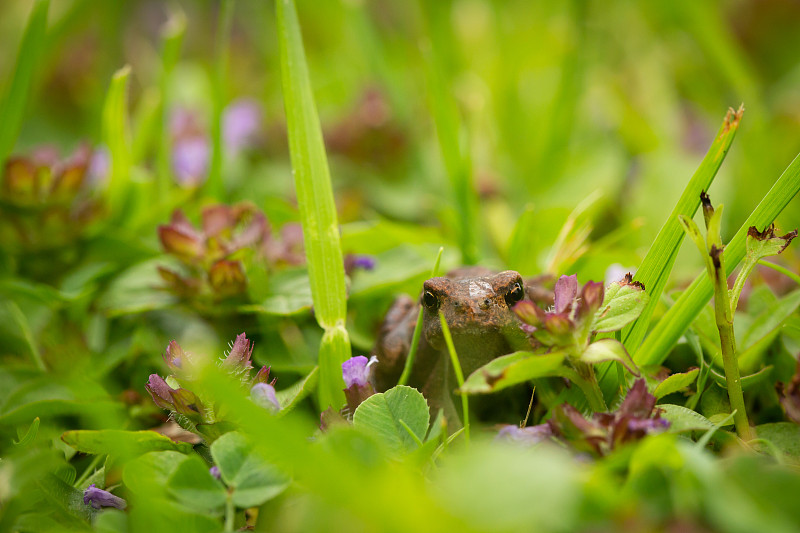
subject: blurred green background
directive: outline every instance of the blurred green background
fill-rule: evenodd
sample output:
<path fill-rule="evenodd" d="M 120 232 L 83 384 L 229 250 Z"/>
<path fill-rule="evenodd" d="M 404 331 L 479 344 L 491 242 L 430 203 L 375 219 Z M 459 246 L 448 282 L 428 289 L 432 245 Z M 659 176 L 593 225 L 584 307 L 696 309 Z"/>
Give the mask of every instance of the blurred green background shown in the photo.
<path fill-rule="evenodd" d="M 711 2 L 557 2 L 457 0 L 436 2 L 322 1 L 298 3 L 316 99 L 328 145 L 341 222 L 385 217 L 442 226 L 447 237 L 454 222 L 447 182 L 432 117 L 430 64 L 456 105 L 462 143 L 480 197 L 481 261 L 504 264 L 531 272 L 548 267 L 545 257 L 524 258 L 516 264 L 504 255 L 517 217 L 528 206 L 536 215 L 537 239 L 551 242 L 567 212 L 596 190 L 602 195 L 590 205 L 594 242 L 615 229 L 623 245 L 608 247 L 581 271 L 598 279 L 609 263 L 635 267 L 710 144 L 728 106 L 746 108 L 741 131 L 711 191 L 713 201 L 726 203 L 726 233 L 731 236 L 799 149 L 800 120 L 800 4 L 791 0 Z M 17 152 L 46 141 L 69 149 L 85 138 L 95 145 L 100 139 L 100 107 L 113 71 L 128 63 L 132 67 L 131 108 L 135 127 L 138 110 L 161 79 L 161 42 L 167 20 L 185 15 L 188 33 L 165 95 L 167 108 L 188 107 L 208 119 L 217 10 L 216 2 L 190 2 L 62 0 L 51 5 L 44 65 L 29 101 Z M 263 104 L 264 150 L 242 164 L 227 166 L 225 176 L 234 198 L 248 198 L 265 207 L 269 218 L 292 217 L 283 210 L 270 212 L 271 198 L 292 196 L 272 3 L 244 0 L 236 3 L 224 100 L 251 97 Z M 6 0 L 0 6 L 0 68 L 3 82 L 8 80 L 31 2 Z M 676 266 L 679 279 L 695 272 L 700 260 L 692 250 L 684 251 Z M 800 209 L 795 201 L 782 215 L 778 225 L 788 229 L 800 225 Z"/>

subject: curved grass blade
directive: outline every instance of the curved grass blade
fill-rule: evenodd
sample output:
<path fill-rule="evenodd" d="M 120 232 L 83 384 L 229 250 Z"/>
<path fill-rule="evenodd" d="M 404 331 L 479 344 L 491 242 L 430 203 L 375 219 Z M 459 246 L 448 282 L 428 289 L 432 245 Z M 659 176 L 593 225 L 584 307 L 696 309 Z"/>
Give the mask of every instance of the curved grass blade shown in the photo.
<path fill-rule="evenodd" d="M 738 129 L 743 113 L 743 106 L 737 111 L 729 110 L 712 144 L 697 170 L 687 185 L 667 221 L 662 227 L 634 277 L 636 281 L 643 283 L 650 298 L 641 315 L 633 324 L 622 330 L 622 341 L 629 353 L 634 353 L 643 340 L 648 328 L 652 314 L 659 301 L 675 261 L 684 236 L 678 217 L 682 214 L 691 220 L 700 204 L 700 192 L 708 189 L 722 164 Z"/>

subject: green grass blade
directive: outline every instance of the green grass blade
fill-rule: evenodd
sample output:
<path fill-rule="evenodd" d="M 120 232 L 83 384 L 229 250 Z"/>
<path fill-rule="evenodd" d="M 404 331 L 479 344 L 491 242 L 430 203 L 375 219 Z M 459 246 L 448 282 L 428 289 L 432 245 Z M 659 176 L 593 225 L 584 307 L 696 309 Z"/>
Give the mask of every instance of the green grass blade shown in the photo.
<path fill-rule="evenodd" d="M 103 137 L 104 143 L 108 148 L 111 159 L 111 171 L 108 189 L 109 208 L 114 218 L 120 219 L 124 210 L 131 166 L 130 137 L 127 106 L 128 90 L 128 83 L 131 71 L 130 66 L 125 66 L 114 74 L 107 94 L 102 113 Z"/>
<path fill-rule="evenodd" d="M 695 280 L 661 319 L 635 354 L 634 359 L 638 365 L 656 365 L 662 363 L 671 349 L 713 295 L 713 287 L 705 270 Z M 724 256 L 727 267 L 731 272 L 745 256 L 745 247 L 748 228 L 752 226 L 762 229 L 771 224 L 786 206 L 800 191 L 800 154 L 792 162 L 741 227 L 725 249 Z"/>
<path fill-rule="evenodd" d="M 457 240 L 464 264 L 475 264 L 479 259 L 477 222 L 479 218 L 477 193 L 473 184 L 472 167 L 465 130 L 462 126 L 456 102 L 451 90 L 448 75 L 453 56 L 448 3 L 430 2 L 423 2 L 422 6 L 426 16 L 431 42 L 424 53 L 430 105 L 445 171 L 448 177 L 457 220 Z"/>
<path fill-rule="evenodd" d="M 171 157 L 172 141 L 166 126 L 167 122 L 166 111 L 171 103 L 169 89 L 172 73 L 180 58 L 187 25 L 185 14 L 176 8 L 170 15 L 169 19 L 162 32 L 161 69 L 159 80 L 159 89 L 158 130 L 155 136 L 158 143 L 156 161 L 159 196 L 164 196 L 172 181 Z"/>
<path fill-rule="evenodd" d="M 344 403 L 343 384 L 341 365 L 350 355 L 349 337 L 345 328 L 346 308 L 345 278 L 338 223 L 329 170 L 324 147 L 321 128 L 313 96 L 296 9 L 293 0 L 277 0 L 276 9 L 284 102 L 287 121 L 290 152 L 303 231 L 315 316 L 320 326 L 325 329 L 319 356 L 320 375 L 318 392 L 319 406 L 324 410 L 329 404 L 336 408 Z"/>
<path fill-rule="evenodd" d="M 18 53 L 15 67 L 3 99 L 0 103 L 0 167 L 2 167 L 13 148 L 20 130 L 27 100 L 30 93 L 33 77 L 41 58 L 45 45 L 45 38 L 49 0 L 37 0 L 32 9 L 22 40 Z"/>
<path fill-rule="evenodd" d="M 222 199 L 226 196 L 222 175 L 223 148 L 222 143 L 222 115 L 225 104 L 226 81 L 228 70 L 228 61 L 229 41 L 234 9 L 234 0 L 222 0 L 218 18 L 219 22 L 216 38 L 216 54 L 212 77 L 212 113 L 211 130 L 212 152 L 208 179 L 206 183 L 207 193 L 218 199 Z"/>
<path fill-rule="evenodd" d="M 640 316 L 633 324 L 622 330 L 622 341 L 629 353 L 633 353 L 641 343 L 649 326 L 650 319 L 664 289 L 677 256 L 684 234 L 678 219 L 679 214 L 691 219 L 700 205 L 700 192 L 708 189 L 722 164 L 738 129 L 744 108 L 740 108 L 737 112 L 729 110 L 712 144 L 697 170 L 684 190 L 677 204 L 661 229 L 635 275 L 635 279 L 643 283 L 651 299 Z"/>

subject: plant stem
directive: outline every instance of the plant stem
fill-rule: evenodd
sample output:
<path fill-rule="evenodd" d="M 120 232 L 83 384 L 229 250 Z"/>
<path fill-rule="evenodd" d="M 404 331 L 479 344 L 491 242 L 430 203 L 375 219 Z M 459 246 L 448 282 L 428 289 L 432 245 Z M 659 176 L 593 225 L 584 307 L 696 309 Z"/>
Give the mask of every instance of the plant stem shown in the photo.
<path fill-rule="evenodd" d="M 579 360 L 572 360 L 572 364 L 580 378 L 579 380 L 573 380 L 581 389 L 584 393 L 591 409 L 595 412 L 606 412 L 607 408 L 595 374 L 591 365 Z"/>
<path fill-rule="evenodd" d="M 224 532 L 233 532 L 234 530 L 235 507 L 232 500 L 232 496 L 229 492 L 226 502 L 225 513 L 225 517 Z"/>
<path fill-rule="evenodd" d="M 444 337 L 455 373 L 459 388 L 462 388 L 464 384 L 464 379 L 462 370 L 455 349 L 450 331 L 443 313 L 439 310 L 439 316 Z M 468 446 L 470 441 L 469 424 L 469 418 L 468 399 L 466 394 L 460 393 L 462 404 L 465 440 Z"/>
<path fill-rule="evenodd" d="M 734 421 L 737 433 L 741 439 L 748 441 L 756 437 L 749 424 L 742 392 L 740 372 L 736 352 L 736 345 L 733 327 L 733 311 L 730 303 L 724 259 L 724 254 L 720 251 L 716 256 L 712 256 L 714 263 L 715 318 L 720 337 L 721 349 L 729 397 L 731 408 L 735 410 Z"/>
<path fill-rule="evenodd" d="M 100 454 L 101 455 L 96 455 L 92 461 L 86 468 L 80 477 L 73 483 L 73 487 L 80 488 L 83 483 L 93 474 L 96 467 L 105 456 L 106 455 Z"/>
<path fill-rule="evenodd" d="M 422 329 L 423 317 L 423 310 L 421 305 L 413 334 L 411 343 L 404 367 L 403 371 L 398 381 L 398 385 L 406 385 L 411 372 L 418 347 Z M 440 246 L 437 256 L 431 275 L 431 278 L 438 276 L 438 272 L 444 248 Z"/>

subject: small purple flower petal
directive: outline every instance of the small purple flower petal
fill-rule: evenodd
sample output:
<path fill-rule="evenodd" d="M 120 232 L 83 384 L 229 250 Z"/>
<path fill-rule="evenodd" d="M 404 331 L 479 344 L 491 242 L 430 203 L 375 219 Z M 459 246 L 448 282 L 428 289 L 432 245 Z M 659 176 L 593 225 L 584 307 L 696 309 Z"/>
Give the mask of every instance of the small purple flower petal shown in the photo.
<path fill-rule="evenodd" d="M 226 148 L 232 152 L 238 152 L 253 145 L 254 140 L 260 132 L 262 124 L 262 107 L 253 99 L 241 99 L 231 104 L 225 109 L 223 117 L 223 137 Z"/>
<path fill-rule="evenodd" d="M 272 385 L 265 383 L 258 383 L 252 387 L 250 395 L 253 402 L 271 412 L 277 412 L 281 409 L 280 404 L 276 396 L 276 391 Z"/>
<path fill-rule="evenodd" d="M 215 478 L 219 480 L 221 478 L 221 474 L 219 469 L 217 465 L 213 466 L 209 469 L 209 473 Z"/>
<path fill-rule="evenodd" d="M 554 303 L 556 313 L 561 313 L 568 309 L 577 296 L 578 286 L 577 279 L 577 275 L 575 274 L 569 276 L 561 276 L 557 281 L 555 285 Z"/>
<path fill-rule="evenodd" d="M 368 369 L 369 361 L 366 356 L 357 356 L 349 359 L 342 364 L 343 379 L 347 388 L 354 386 L 366 386 L 369 380 L 369 373 Z"/>
<path fill-rule="evenodd" d="M 85 489 L 83 498 L 84 504 L 90 505 L 95 509 L 100 509 L 103 507 L 113 507 L 122 510 L 126 508 L 127 504 L 125 500 L 106 491 L 98 488 L 93 484 Z"/>

